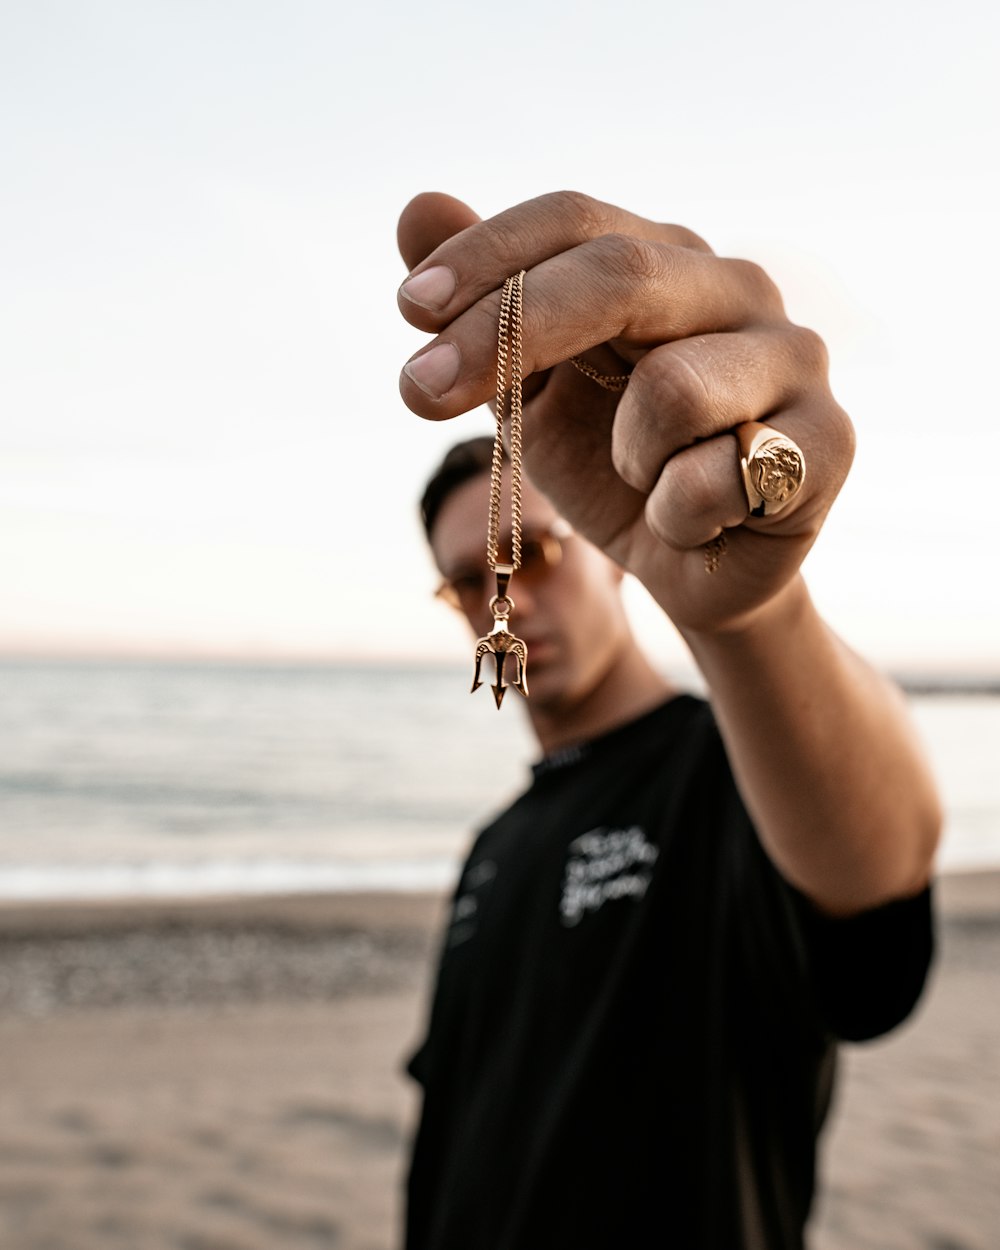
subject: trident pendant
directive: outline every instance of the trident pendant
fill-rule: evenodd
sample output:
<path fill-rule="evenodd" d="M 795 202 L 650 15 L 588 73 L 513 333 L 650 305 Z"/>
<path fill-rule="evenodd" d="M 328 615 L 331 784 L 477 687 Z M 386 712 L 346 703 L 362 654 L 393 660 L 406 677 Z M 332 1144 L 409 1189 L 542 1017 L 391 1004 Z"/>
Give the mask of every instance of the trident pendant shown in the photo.
<path fill-rule="evenodd" d="M 524 642 L 509 632 L 507 628 L 508 619 L 515 606 L 507 593 L 513 570 L 513 565 L 498 564 L 496 568 L 497 584 L 497 594 L 490 600 L 490 608 L 494 617 L 494 626 L 489 634 L 478 640 L 476 647 L 474 676 L 471 692 L 475 692 L 483 683 L 481 679 L 481 668 L 483 659 L 488 653 L 494 655 L 496 682 L 492 687 L 497 708 L 499 711 L 507 687 L 511 686 L 519 691 L 524 697 L 528 696 L 526 676 L 527 650 Z M 504 670 L 508 655 L 512 657 L 516 674 L 508 681 Z"/>

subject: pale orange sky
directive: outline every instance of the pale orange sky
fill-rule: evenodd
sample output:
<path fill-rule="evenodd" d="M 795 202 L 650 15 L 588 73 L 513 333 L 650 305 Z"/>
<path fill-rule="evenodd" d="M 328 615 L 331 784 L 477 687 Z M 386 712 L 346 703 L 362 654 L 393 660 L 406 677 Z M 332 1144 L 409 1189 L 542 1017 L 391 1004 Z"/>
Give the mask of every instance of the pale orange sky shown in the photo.
<path fill-rule="evenodd" d="M 486 213 L 564 185 L 697 229 L 720 251 L 760 260 L 783 288 L 792 317 L 817 329 L 831 348 L 835 392 L 859 425 L 859 460 L 807 570 L 823 610 L 854 643 L 886 663 L 1000 667 L 1000 586 L 992 544 L 1000 446 L 993 379 L 998 200 L 995 159 L 997 12 L 976 3 L 889 5 L 704 4 L 695 11 L 617 5 L 612 29 L 605 7 L 506 5 L 504 22 L 451 4 L 359 6 L 345 19 L 319 0 L 287 6 L 136 6 L 20 7 L 6 18 L 0 73 L 6 228 L 0 235 L 0 432 L 0 650 L 464 657 L 464 635 L 429 596 L 433 581 L 413 515 L 422 479 L 450 441 L 489 426 L 484 412 L 438 428 L 414 419 L 398 401 L 397 371 L 422 340 L 396 314 L 395 216 L 418 189 L 448 189 Z M 640 605 L 640 630 L 667 663 L 682 655 L 668 625 Z M 512 97 L 497 107 L 502 67 L 517 66 Z"/>

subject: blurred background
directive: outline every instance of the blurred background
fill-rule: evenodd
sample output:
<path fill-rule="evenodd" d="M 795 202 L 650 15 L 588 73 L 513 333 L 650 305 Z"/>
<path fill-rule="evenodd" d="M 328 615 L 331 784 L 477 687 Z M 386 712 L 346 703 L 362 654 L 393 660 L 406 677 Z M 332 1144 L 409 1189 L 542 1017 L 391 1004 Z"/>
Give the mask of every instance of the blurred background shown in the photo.
<path fill-rule="evenodd" d="M 410 1103 L 396 1070 L 419 1025 L 440 904 L 471 831 L 521 786 L 533 747 L 516 711 L 468 699 L 464 631 L 439 602 L 415 517 L 422 482 L 451 441 L 491 428 L 484 410 L 439 427 L 415 419 L 398 399 L 397 372 L 424 340 L 397 315 L 396 216 L 418 190 L 447 190 L 486 214 L 566 186 L 696 230 L 719 252 L 760 261 L 781 287 L 791 316 L 826 338 L 835 393 L 859 427 L 857 464 L 806 570 L 821 609 L 847 640 L 904 681 L 948 803 L 943 960 L 924 1015 L 898 1039 L 852 1056 L 815 1243 L 823 1250 L 993 1247 L 1000 1217 L 988 1171 L 998 1140 L 996 965 L 1000 853 L 1000 583 L 993 541 L 1000 438 L 993 370 L 998 272 L 997 13 L 976 3 L 710 4 L 691 6 L 379 4 L 48 1 L 4 5 L 0 51 L 0 572 L 0 1055 L 13 1077 L 0 1101 L 0 1226 L 5 1247 L 122 1247 L 391 1246 Z M 697 689 L 700 682 L 670 625 L 634 585 L 627 590 L 639 634 L 663 668 Z"/>

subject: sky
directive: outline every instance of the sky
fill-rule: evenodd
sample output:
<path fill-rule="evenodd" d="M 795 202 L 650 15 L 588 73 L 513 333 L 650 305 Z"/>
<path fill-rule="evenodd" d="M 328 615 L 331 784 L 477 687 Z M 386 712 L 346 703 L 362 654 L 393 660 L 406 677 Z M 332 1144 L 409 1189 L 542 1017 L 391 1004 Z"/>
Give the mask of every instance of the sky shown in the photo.
<path fill-rule="evenodd" d="M 485 409 L 439 426 L 410 415 L 398 396 L 398 370 L 426 339 L 399 318 L 394 292 L 405 274 L 394 245 L 398 211 L 419 190 L 447 190 L 488 215 L 540 193 L 568 187 L 697 231 L 720 253 L 758 260 L 780 286 L 791 318 L 820 332 L 830 349 L 833 391 L 859 429 L 856 466 L 805 569 L 816 599 L 837 630 L 879 662 L 898 667 L 1000 670 L 1000 582 L 995 544 L 1000 444 L 996 389 L 998 23 L 996 6 L 851 0 L 827 6 L 781 0 L 750 4 L 530 4 L 404 3 L 45 1 L 4 5 L 0 65 L 0 653 L 465 660 L 464 630 L 431 595 L 435 579 L 414 517 L 423 481 L 451 441 L 491 428 Z M 635 586 L 628 591 L 642 639 L 666 665 L 684 657 L 670 625 Z"/>

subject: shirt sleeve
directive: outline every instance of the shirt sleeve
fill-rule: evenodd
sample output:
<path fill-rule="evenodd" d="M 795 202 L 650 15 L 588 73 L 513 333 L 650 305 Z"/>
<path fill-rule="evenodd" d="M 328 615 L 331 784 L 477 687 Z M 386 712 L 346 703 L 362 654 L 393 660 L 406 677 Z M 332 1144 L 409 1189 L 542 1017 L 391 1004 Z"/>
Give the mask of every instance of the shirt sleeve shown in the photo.
<path fill-rule="evenodd" d="M 783 876 L 764 848 L 729 773 L 731 814 L 726 818 L 728 865 L 733 881 L 737 958 L 755 985 L 758 998 L 765 995 L 779 1017 L 819 1029 L 822 1034 L 846 1041 L 864 1041 L 884 1035 L 904 1021 L 915 1007 L 924 988 L 933 959 L 935 944 L 932 888 L 849 917 L 832 917 L 822 912 Z"/>
<path fill-rule="evenodd" d="M 897 900 L 848 918 L 834 918 L 820 912 L 802 893 L 787 885 L 803 946 L 807 976 L 818 1013 L 833 1035 L 848 1041 L 866 1041 L 891 1031 L 912 1012 L 924 988 L 933 957 L 935 942 L 931 886 L 912 897 Z"/>
<path fill-rule="evenodd" d="M 705 753 L 705 791 L 714 795 L 714 816 L 721 832 L 734 964 L 751 989 L 743 998 L 748 1009 L 793 1030 L 797 1025 L 822 1037 L 862 1042 L 884 1035 L 904 1021 L 917 1004 L 929 974 L 935 947 L 932 887 L 847 918 L 825 915 L 783 876 L 766 851 L 739 794 L 717 727 Z"/>

